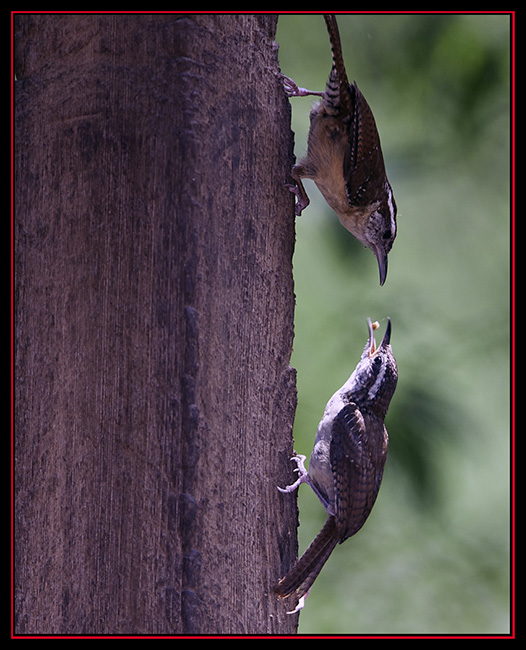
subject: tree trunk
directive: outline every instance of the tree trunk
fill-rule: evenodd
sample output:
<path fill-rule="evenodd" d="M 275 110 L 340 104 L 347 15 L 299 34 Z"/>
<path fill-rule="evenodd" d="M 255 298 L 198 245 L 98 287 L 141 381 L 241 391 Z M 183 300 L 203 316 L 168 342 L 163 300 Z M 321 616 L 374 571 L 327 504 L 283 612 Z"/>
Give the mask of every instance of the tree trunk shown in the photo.
<path fill-rule="evenodd" d="M 293 335 L 293 294 L 294 198 L 285 187 L 293 157 L 289 107 L 278 78 L 277 49 L 273 42 L 276 15 L 22 15 L 15 16 L 15 407 L 15 634 L 255 634 L 295 632 L 296 620 L 272 594 L 272 586 L 297 555 L 295 499 L 284 499 L 275 486 L 290 482 L 291 433 L 295 407 L 295 374 L 289 366 Z"/>

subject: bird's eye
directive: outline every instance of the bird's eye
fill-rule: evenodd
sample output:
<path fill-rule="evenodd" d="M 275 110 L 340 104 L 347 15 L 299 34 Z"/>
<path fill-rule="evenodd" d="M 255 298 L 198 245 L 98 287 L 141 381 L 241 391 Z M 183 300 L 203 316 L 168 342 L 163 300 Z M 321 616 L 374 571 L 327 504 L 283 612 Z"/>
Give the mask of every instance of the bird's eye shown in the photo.
<path fill-rule="evenodd" d="M 391 236 L 391 231 L 392 230 L 388 229 L 383 232 L 382 237 L 384 239 L 389 239 Z"/>

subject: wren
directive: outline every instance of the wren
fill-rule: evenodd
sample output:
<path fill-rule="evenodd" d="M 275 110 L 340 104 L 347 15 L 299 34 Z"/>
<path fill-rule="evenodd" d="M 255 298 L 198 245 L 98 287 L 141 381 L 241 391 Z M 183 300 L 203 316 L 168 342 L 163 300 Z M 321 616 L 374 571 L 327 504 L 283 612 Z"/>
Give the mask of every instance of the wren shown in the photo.
<path fill-rule="evenodd" d="M 384 285 L 387 275 L 388 254 L 392 247 L 397 233 L 397 208 L 392 189 L 387 177 L 378 131 L 371 109 L 356 83 L 349 84 L 343 58 L 339 29 L 334 15 L 324 15 L 329 35 L 332 54 L 332 67 L 324 92 L 310 91 L 300 87 L 290 78 L 282 75 L 286 94 L 290 97 L 316 95 L 322 98 L 310 111 L 310 128 L 308 138 L 307 155 L 291 168 L 294 184 L 288 186 L 297 196 L 295 208 L 296 215 L 300 215 L 310 202 L 301 179 L 312 179 L 344 227 L 376 255 L 379 268 L 380 285 Z"/>
<path fill-rule="evenodd" d="M 318 428 L 307 472 L 304 466 L 305 456 L 293 456 L 299 476 L 296 482 L 279 490 L 286 493 L 292 492 L 303 483 L 310 485 L 322 503 L 328 516 L 320 532 L 287 575 L 280 580 L 274 589 L 281 599 L 295 594 L 300 601 L 295 611 L 303 606 L 305 597 L 335 547 L 359 531 L 367 519 L 376 500 L 382 479 L 388 444 L 388 436 L 384 421 L 398 378 L 397 366 L 390 343 L 391 323 L 389 318 L 381 344 L 377 348 L 374 337 L 375 325 L 368 319 L 369 337 L 359 362 L 348 380 L 329 400 Z"/>

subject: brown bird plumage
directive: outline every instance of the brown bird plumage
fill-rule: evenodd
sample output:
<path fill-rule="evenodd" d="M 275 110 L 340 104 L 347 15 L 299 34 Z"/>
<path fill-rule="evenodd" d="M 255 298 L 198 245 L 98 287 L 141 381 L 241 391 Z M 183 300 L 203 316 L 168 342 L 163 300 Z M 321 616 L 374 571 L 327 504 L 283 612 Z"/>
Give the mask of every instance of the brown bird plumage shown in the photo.
<path fill-rule="evenodd" d="M 295 594 L 300 601 L 309 590 L 334 548 L 360 530 L 369 516 L 377 497 L 381 482 L 387 453 L 388 437 L 384 421 L 397 381 L 397 368 L 390 344 L 391 325 L 389 320 L 382 343 L 377 348 L 374 339 L 372 322 L 368 319 L 369 338 L 357 367 L 348 380 L 329 400 L 317 432 L 308 471 L 303 467 L 304 455 L 293 458 L 298 464 L 299 477 L 296 482 L 280 491 L 291 492 L 304 482 L 308 483 L 319 497 L 328 514 L 326 522 L 318 535 L 287 575 L 276 584 L 276 593 L 283 598 Z"/>
<path fill-rule="evenodd" d="M 302 181 L 306 177 L 313 180 L 329 205 L 337 214 L 343 226 L 361 242 L 375 253 L 379 266 L 380 284 L 384 284 L 387 273 L 387 257 L 396 236 L 396 204 L 387 176 L 378 132 L 372 111 L 356 83 L 349 84 L 343 59 L 340 37 L 335 15 L 324 15 L 332 49 L 333 64 L 324 92 L 310 91 L 299 87 L 289 77 L 284 77 L 285 90 L 289 96 L 319 95 L 322 99 L 311 109 L 307 156 L 293 166 L 292 174 L 295 184 L 290 186 L 297 196 L 296 214 L 300 215 L 310 202 Z"/>

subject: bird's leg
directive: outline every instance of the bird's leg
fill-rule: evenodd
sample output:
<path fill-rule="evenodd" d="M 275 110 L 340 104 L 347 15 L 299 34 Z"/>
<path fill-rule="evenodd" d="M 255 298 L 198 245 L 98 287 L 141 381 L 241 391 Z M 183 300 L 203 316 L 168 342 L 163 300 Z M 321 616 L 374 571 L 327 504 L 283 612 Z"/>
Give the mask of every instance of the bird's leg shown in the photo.
<path fill-rule="evenodd" d="M 304 461 L 306 460 L 306 456 L 302 455 L 297 455 L 291 458 L 291 460 L 297 462 L 297 468 L 293 471 L 298 472 L 298 478 L 293 484 L 289 485 L 284 488 L 278 486 L 278 490 L 284 493 L 290 493 L 294 491 L 303 483 L 308 481 L 308 472 L 304 466 Z"/>
<path fill-rule="evenodd" d="M 278 486 L 278 490 L 283 493 L 291 493 L 297 489 L 302 483 L 306 483 L 309 485 L 321 502 L 326 511 L 330 515 L 334 515 L 334 508 L 319 490 L 315 484 L 311 483 L 308 473 L 304 466 L 305 456 L 298 454 L 290 459 L 297 463 L 297 468 L 293 471 L 298 472 L 298 478 L 294 483 L 283 488 Z"/>
<path fill-rule="evenodd" d="M 292 167 L 292 176 L 295 182 L 295 183 L 286 184 L 289 190 L 296 195 L 295 212 L 296 216 L 300 216 L 303 210 L 309 205 L 310 201 L 301 179 L 304 177 L 310 177 L 303 166 L 299 164 L 297 164 Z"/>
<path fill-rule="evenodd" d="M 324 92 L 318 91 L 311 91 L 307 89 L 300 87 L 289 77 L 281 73 L 279 75 L 282 79 L 285 92 L 289 97 L 296 97 L 307 96 L 311 95 L 322 96 Z"/>

